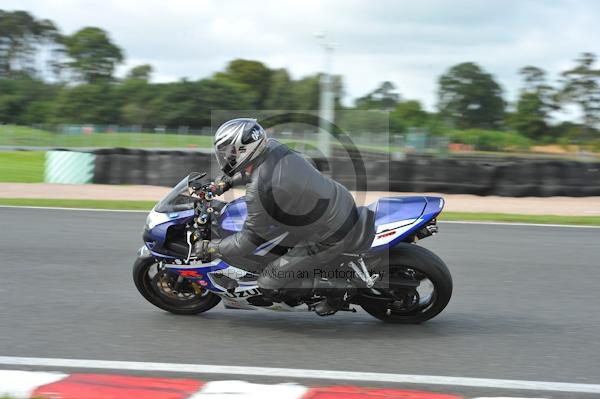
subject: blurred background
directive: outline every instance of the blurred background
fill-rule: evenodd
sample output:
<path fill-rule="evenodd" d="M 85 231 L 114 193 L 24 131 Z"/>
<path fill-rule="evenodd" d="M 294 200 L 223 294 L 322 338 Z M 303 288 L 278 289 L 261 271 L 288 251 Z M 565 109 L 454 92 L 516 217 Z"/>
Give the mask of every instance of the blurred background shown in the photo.
<path fill-rule="evenodd" d="M 458 192 L 482 195 L 600 195 L 596 166 L 600 152 L 600 74 L 598 29 L 594 16 L 600 12 L 600 5 L 592 1 L 481 2 L 464 0 L 449 4 L 439 1 L 370 3 L 357 1 L 281 5 L 268 0 L 257 4 L 179 1 L 169 6 L 159 2 L 93 2 L 26 0 L 6 0 L 0 10 L 0 150 L 1 182 L 68 182 L 48 175 L 48 150 L 69 149 L 93 153 L 108 148 L 210 152 L 214 110 L 284 110 L 315 113 L 344 129 L 360 150 L 400 164 L 391 167 L 389 176 L 406 175 L 391 184 L 390 190 Z M 329 127 L 300 124 L 280 124 L 269 129 L 270 134 L 301 150 L 319 148 L 321 155 L 331 156 L 330 148 L 319 141 L 319 135 Z M 127 177 L 103 178 L 97 165 L 93 174 L 83 182 L 170 185 L 175 178 L 152 182 Z M 487 177 L 474 188 L 463 185 L 472 169 Z M 530 176 L 519 182 L 497 181 L 503 176 L 515 180 L 515 174 Z M 425 177 L 410 175 L 416 161 Z M 510 184 L 522 187 L 504 190 L 495 187 Z"/>
<path fill-rule="evenodd" d="M 212 2 L 180 2 L 168 7 L 152 2 L 122 4 L 111 0 L 88 8 L 74 1 L 3 1 L 0 13 L 0 117 L 2 146 L 123 147 L 204 147 L 210 145 L 210 114 L 213 109 L 256 109 L 319 110 L 319 82 L 323 72 L 331 72 L 335 110 L 354 109 L 389 112 L 389 130 L 396 146 L 406 146 L 407 139 L 417 151 L 426 149 L 460 152 L 503 152 L 595 157 L 600 150 L 598 123 L 600 119 L 600 68 L 596 54 L 600 51 L 593 16 L 600 12 L 595 2 L 516 2 L 506 7 L 500 2 L 459 1 L 450 5 L 426 0 L 417 4 L 383 2 L 374 7 L 365 3 L 309 2 L 307 6 L 291 5 L 283 7 L 276 2 L 262 2 L 255 7 L 237 1 L 222 7 Z M 352 121 L 352 133 L 362 137 L 359 141 L 378 142 L 378 133 L 388 129 L 365 118 Z M 412 133 L 425 135 L 425 139 L 411 139 Z"/>

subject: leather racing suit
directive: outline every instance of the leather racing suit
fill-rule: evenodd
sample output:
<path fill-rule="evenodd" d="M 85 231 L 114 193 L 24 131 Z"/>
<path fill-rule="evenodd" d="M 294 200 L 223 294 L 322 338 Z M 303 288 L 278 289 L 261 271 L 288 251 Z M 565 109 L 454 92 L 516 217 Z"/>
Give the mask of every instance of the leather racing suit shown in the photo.
<path fill-rule="evenodd" d="M 270 263 L 262 272 L 257 282 L 263 291 L 287 289 L 311 289 L 317 268 L 322 267 L 352 246 L 352 230 L 358 218 L 355 202 L 349 191 L 339 183 L 323 175 L 301 155 L 275 140 L 269 139 L 266 150 L 252 163 L 252 170 L 247 177 L 245 200 L 247 208 L 247 216 L 242 230 L 221 240 L 217 245 L 217 251 L 228 256 L 243 256 L 265 253 L 276 247 L 290 248 L 285 254 Z"/>

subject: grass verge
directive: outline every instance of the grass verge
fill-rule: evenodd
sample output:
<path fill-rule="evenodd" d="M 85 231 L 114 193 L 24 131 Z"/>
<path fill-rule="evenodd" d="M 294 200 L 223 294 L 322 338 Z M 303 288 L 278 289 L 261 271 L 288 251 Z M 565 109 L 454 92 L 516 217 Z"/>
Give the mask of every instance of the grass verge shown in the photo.
<path fill-rule="evenodd" d="M 136 148 L 211 148 L 213 141 L 212 136 L 144 132 L 120 133 L 62 134 L 40 130 L 24 126 L 8 125 L 0 125 L 0 145 L 9 146 L 34 146 L 63 148 L 68 147 L 113 147 Z"/>
<path fill-rule="evenodd" d="M 571 216 L 549 215 L 534 215 L 491 213 L 443 212 L 439 219 L 442 221 L 477 221 L 550 224 L 600 226 L 600 216 Z M 66 199 L 26 199 L 12 198 L 10 199 L 0 198 L 0 205 L 54 207 L 69 208 L 92 209 L 135 210 L 145 210 L 149 211 L 157 203 L 154 201 L 109 200 L 88 200 Z"/>
<path fill-rule="evenodd" d="M 41 151 L 18 151 L 14 152 L 0 152 L 0 182 L 38 183 L 43 182 L 44 176 L 45 152 Z"/>
<path fill-rule="evenodd" d="M 10 198 L 0 198 L 0 205 L 23 206 L 53 207 L 70 208 L 93 209 L 129 210 L 146 210 L 150 211 L 158 201 L 143 201 L 121 200 L 92 200 L 70 199 L 32 199 Z"/>
<path fill-rule="evenodd" d="M 494 213 L 481 213 L 459 212 L 443 212 L 438 219 L 441 221 L 478 221 L 501 222 L 523 223 L 542 224 L 584 225 L 593 226 L 600 226 L 600 216 L 573 216 L 551 215 L 536 215 L 516 214 Z"/>

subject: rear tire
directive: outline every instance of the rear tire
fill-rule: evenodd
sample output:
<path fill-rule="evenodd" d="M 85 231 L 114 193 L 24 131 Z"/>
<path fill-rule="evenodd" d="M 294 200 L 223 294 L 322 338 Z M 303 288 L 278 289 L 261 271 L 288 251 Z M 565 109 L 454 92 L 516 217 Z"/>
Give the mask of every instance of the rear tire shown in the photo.
<path fill-rule="evenodd" d="M 184 315 L 189 315 L 201 313 L 209 310 L 214 307 L 220 302 L 221 298 L 217 295 L 209 291 L 202 292 L 202 295 L 191 295 L 187 298 L 181 299 L 177 299 L 168 296 L 165 292 L 161 290 L 161 286 L 157 282 L 157 278 L 150 276 L 151 270 L 157 265 L 157 261 L 151 257 L 138 257 L 135 262 L 133 268 L 133 279 L 136 287 L 142 296 L 151 303 L 159 308 L 175 314 Z"/>
<path fill-rule="evenodd" d="M 377 303 L 370 302 L 361 304 L 364 310 L 371 315 L 383 321 L 391 323 L 418 324 L 428 320 L 439 314 L 448 304 L 452 294 L 453 284 L 451 275 L 445 263 L 436 255 L 425 248 L 412 244 L 401 243 L 380 256 L 389 256 L 389 282 L 393 282 L 394 273 L 406 273 L 405 270 L 413 270 L 415 276 L 424 276 L 423 281 L 428 280 L 434 288 L 431 297 L 431 302 L 422 305 L 418 302 L 413 310 L 395 310 L 394 306 L 384 301 Z M 390 288 L 386 292 L 386 285 L 381 283 L 375 286 L 376 290 L 384 297 L 392 292 Z M 372 292 L 365 289 L 364 293 L 373 296 Z M 373 269 L 385 270 L 385 265 Z"/>

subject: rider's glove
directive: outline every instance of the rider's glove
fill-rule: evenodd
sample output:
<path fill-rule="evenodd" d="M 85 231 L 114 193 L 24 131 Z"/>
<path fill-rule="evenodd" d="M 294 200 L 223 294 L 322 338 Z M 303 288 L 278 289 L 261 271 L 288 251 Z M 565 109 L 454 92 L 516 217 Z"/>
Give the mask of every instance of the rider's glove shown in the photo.
<path fill-rule="evenodd" d="M 216 196 L 220 196 L 221 195 L 227 191 L 232 187 L 232 183 L 231 179 L 225 176 L 221 176 L 223 177 L 218 178 L 215 182 L 211 183 L 210 188 L 211 192 Z"/>
<path fill-rule="evenodd" d="M 199 240 L 194 244 L 195 251 L 195 255 L 199 258 L 204 262 L 207 262 L 217 258 L 221 257 L 218 247 L 219 247 L 219 241 L 217 240 L 210 241 L 206 240 Z"/>
<path fill-rule="evenodd" d="M 209 242 L 206 248 L 206 252 L 214 257 L 216 257 L 219 255 L 220 255 L 219 249 L 219 245 L 220 241 L 218 240 L 214 240 Z"/>

